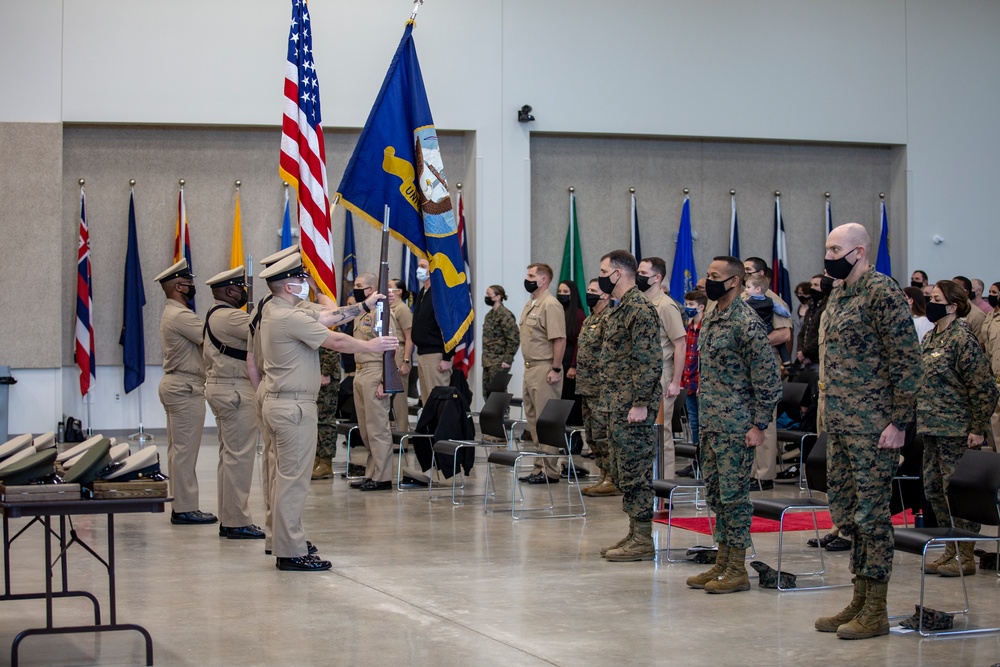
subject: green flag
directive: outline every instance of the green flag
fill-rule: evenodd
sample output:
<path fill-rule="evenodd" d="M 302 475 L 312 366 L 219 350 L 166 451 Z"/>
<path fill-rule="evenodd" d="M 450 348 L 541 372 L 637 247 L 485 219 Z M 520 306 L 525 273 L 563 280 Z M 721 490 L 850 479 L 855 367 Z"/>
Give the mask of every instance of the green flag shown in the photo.
<path fill-rule="evenodd" d="M 560 275 L 560 282 L 571 279 L 576 284 L 579 297 L 586 315 L 590 314 L 585 298 L 587 277 L 585 273 L 577 220 L 575 193 L 570 192 L 569 199 L 569 226 L 564 249 L 564 253 Z"/>

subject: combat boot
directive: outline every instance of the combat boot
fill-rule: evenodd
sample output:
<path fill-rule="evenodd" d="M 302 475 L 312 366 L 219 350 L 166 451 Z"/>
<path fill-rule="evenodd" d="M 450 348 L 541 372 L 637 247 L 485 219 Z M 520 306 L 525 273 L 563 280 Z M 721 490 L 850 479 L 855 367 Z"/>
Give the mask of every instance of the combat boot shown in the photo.
<path fill-rule="evenodd" d="M 605 496 L 619 496 L 623 495 L 621 491 L 616 488 L 610 478 L 607 478 L 595 487 L 589 495 L 598 497 Z"/>
<path fill-rule="evenodd" d="M 866 588 L 867 580 L 861 577 L 853 578 L 854 588 L 853 598 L 846 608 L 834 616 L 818 618 L 814 624 L 815 629 L 821 632 L 837 632 L 840 626 L 854 619 L 863 608 L 866 598 Z"/>
<path fill-rule="evenodd" d="M 607 478 L 607 474 L 605 470 L 601 470 L 599 479 L 593 484 L 585 487 L 580 490 L 583 495 L 589 496 L 593 495 L 592 491 L 593 492 L 604 483 Z"/>
<path fill-rule="evenodd" d="M 888 583 L 879 583 L 869 580 L 866 584 L 866 595 L 864 605 L 859 613 L 850 621 L 839 627 L 837 631 L 837 637 L 844 639 L 865 639 L 889 634 L 889 626 L 886 599 Z"/>
<path fill-rule="evenodd" d="M 312 480 L 332 479 L 333 475 L 331 460 L 323 460 L 318 457 L 314 461 L 314 466 L 311 477 Z"/>
<path fill-rule="evenodd" d="M 939 574 L 939 568 L 955 558 L 956 554 L 955 542 L 947 542 L 945 552 L 938 558 L 932 562 L 925 565 L 924 572 L 928 574 Z"/>
<path fill-rule="evenodd" d="M 719 578 L 706 583 L 704 589 L 707 593 L 718 594 L 724 594 L 750 590 L 750 581 L 745 565 L 745 558 L 746 548 L 730 548 L 726 569 Z"/>
<path fill-rule="evenodd" d="M 717 579 L 725 572 L 728 562 L 730 550 L 729 546 L 721 543 L 720 542 L 715 563 L 709 570 L 700 574 L 689 577 L 686 581 L 687 586 L 697 589 L 704 589 L 706 584 Z"/>
<path fill-rule="evenodd" d="M 961 542 L 958 547 L 958 558 L 953 558 L 948 562 L 938 567 L 937 573 L 942 576 L 947 577 L 957 577 L 961 575 L 976 575 L 976 567 L 973 542 Z"/>
<path fill-rule="evenodd" d="M 631 516 L 629 519 L 630 527 L 627 535 L 613 545 L 601 549 L 600 553 L 602 557 L 606 556 L 607 552 L 621 547 L 631 540 L 634 534 L 635 528 L 635 521 Z"/>
<path fill-rule="evenodd" d="M 634 527 L 632 538 L 621 546 L 606 552 L 605 557 L 608 561 L 619 562 L 629 562 L 655 559 L 655 548 L 652 536 L 652 525 L 651 521 L 640 522 L 636 521 Z"/>

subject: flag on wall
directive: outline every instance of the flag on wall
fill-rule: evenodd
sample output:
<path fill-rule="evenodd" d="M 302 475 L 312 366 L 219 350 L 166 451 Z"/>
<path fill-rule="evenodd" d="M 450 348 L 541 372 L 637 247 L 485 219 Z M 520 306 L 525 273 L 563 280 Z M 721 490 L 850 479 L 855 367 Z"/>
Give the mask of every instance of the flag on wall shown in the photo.
<path fill-rule="evenodd" d="M 638 218 L 636 198 L 634 192 L 631 195 L 631 208 L 630 231 L 630 251 L 637 261 L 641 261 L 642 256 Z M 586 290 L 586 286 L 581 286 L 581 289 Z"/>
<path fill-rule="evenodd" d="M 346 300 L 348 296 L 352 291 L 354 281 L 358 275 L 356 250 L 352 214 L 347 210 L 345 218 L 345 226 L 343 250 L 342 275 L 343 286 L 342 293 L 343 305 L 346 304 Z"/>
<path fill-rule="evenodd" d="M 287 52 L 279 172 L 282 179 L 296 190 L 298 202 L 298 222 L 303 260 L 321 291 L 331 298 L 336 298 L 335 274 L 333 264 L 332 234 L 324 142 L 321 124 L 320 92 L 316 68 L 313 60 L 312 31 L 307 2 L 303 0 L 292 0 L 292 13 Z"/>
<path fill-rule="evenodd" d="M 145 378 L 145 361 L 143 309 L 146 304 L 137 236 L 133 188 L 130 195 L 128 222 L 128 237 L 124 276 L 123 323 L 119 344 L 123 346 L 124 388 L 126 394 L 142 384 Z"/>
<path fill-rule="evenodd" d="M 693 238 L 690 213 L 690 202 L 689 197 L 685 196 L 677 239 L 670 284 L 670 292 L 672 297 L 683 301 L 684 295 L 695 288 L 697 277 L 693 248 Z"/>
<path fill-rule="evenodd" d="M 737 210 L 735 198 L 735 194 L 731 194 L 731 217 L 730 238 L 729 255 L 736 258 L 741 258 Z"/>
<path fill-rule="evenodd" d="M 179 262 L 182 257 L 186 259 L 189 269 L 193 274 L 194 270 L 191 252 L 188 219 L 186 213 L 186 206 L 184 196 L 184 186 L 182 183 L 179 188 L 177 221 L 176 223 L 173 262 Z M 190 296 L 187 300 L 188 307 L 193 310 L 195 309 L 195 300 L 194 296 Z"/>
<path fill-rule="evenodd" d="M 892 276 L 890 252 L 890 242 L 887 215 L 884 199 L 880 203 L 880 238 L 876 262 L 875 270 L 888 276 Z"/>
<path fill-rule="evenodd" d="M 787 305 L 792 303 L 787 250 L 785 232 L 780 206 L 780 196 L 776 195 L 775 200 L 775 214 L 774 231 L 772 247 L 772 268 L 773 272 L 772 291 L 783 299 Z"/>
<path fill-rule="evenodd" d="M 293 243 L 293 235 L 291 222 L 290 205 L 287 187 L 284 187 L 284 195 L 285 201 L 281 231 L 280 242 L 280 249 L 284 249 L 290 247 Z"/>
<path fill-rule="evenodd" d="M 825 216 L 826 236 L 828 237 L 832 231 L 833 227 L 832 218 L 832 214 L 831 201 L 828 195 L 825 202 Z"/>
<path fill-rule="evenodd" d="M 94 330 L 92 317 L 93 309 L 92 282 L 89 235 L 89 227 L 87 221 L 84 188 L 80 186 L 80 217 L 78 251 L 78 271 L 75 340 L 75 360 L 80 370 L 80 394 L 85 397 L 96 384 L 96 369 L 94 335 Z"/>
<path fill-rule="evenodd" d="M 237 186 L 235 201 L 234 216 L 231 248 L 230 269 L 245 266 L 245 257 L 243 247 L 243 239 L 241 221 L 240 192 Z"/>
<path fill-rule="evenodd" d="M 575 193 L 571 191 L 569 195 L 569 224 L 564 249 L 559 281 L 572 280 L 576 285 L 579 299 L 582 303 L 584 312 L 589 315 L 589 310 L 584 296 L 586 288 L 584 283 L 586 277 L 579 234 Z"/>
<path fill-rule="evenodd" d="M 461 371 L 466 378 L 474 363 L 475 357 L 475 327 L 470 326 L 457 346 L 452 360 L 453 367 Z M 469 285 L 470 301 L 472 300 L 471 271 L 469 260 L 463 201 L 461 191 L 459 191 L 457 197 L 458 221 L 458 236 L 460 240 L 465 274 L 470 277 Z"/>
<path fill-rule="evenodd" d="M 380 230 L 384 207 L 390 207 L 390 228 L 393 236 L 407 245 L 416 256 L 428 258 L 431 272 L 431 292 L 436 318 L 442 331 L 446 352 L 457 346 L 474 319 L 468 284 L 469 280 L 464 270 L 459 237 L 438 140 L 424 86 L 412 35 L 413 20 L 407 22 L 403 35 L 339 187 L 338 195 L 341 205 Z"/>

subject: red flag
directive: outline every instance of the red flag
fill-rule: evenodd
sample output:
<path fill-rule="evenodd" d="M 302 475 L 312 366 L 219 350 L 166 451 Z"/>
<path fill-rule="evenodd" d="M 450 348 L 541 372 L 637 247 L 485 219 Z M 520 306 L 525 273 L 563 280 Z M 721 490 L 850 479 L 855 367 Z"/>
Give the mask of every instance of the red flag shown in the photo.
<path fill-rule="evenodd" d="M 470 369 L 473 367 L 475 359 L 475 328 L 471 325 L 456 347 L 453 359 L 453 367 L 459 370 L 467 377 Z M 465 275 L 467 276 L 471 301 L 472 294 L 471 275 L 466 235 L 464 208 L 461 192 L 460 190 L 457 197 L 457 209 L 458 213 L 457 234 L 463 257 Z"/>
<path fill-rule="evenodd" d="M 89 229 L 86 216 L 85 194 L 81 186 L 80 195 L 80 218 L 78 252 L 77 316 L 75 332 L 75 359 L 80 371 L 80 389 L 83 397 L 96 385 L 96 369 L 94 349 L 94 333 L 92 316 L 93 308 L 91 267 L 90 256 Z"/>

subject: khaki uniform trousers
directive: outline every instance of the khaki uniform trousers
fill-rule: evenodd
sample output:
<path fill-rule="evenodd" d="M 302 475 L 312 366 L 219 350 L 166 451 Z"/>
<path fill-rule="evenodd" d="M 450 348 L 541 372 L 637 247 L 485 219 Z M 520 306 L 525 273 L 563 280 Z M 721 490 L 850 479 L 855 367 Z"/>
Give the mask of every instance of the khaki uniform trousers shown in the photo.
<path fill-rule="evenodd" d="M 265 511 L 265 550 L 272 550 L 273 522 L 274 481 L 275 457 L 272 434 L 265 424 L 263 413 L 263 408 L 266 392 L 265 393 L 263 380 L 255 393 L 255 404 L 258 420 L 258 425 L 263 442 L 261 456 L 261 479 Z"/>
<path fill-rule="evenodd" d="M 407 396 L 408 376 L 401 375 L 404 387 L 404 391 L 394 395 L 392 400 L 393 410 L 395 417 L 395 430 L 402 432 L 406 432 L 410 430 Z M 402 341 L 397 349 L 395 358 L 397 367 L 401 367 L 405 352 Z"/>
<path fill-rule="evenodd" d="M 379 363 L 359 365 L 354 381 L 354 397 L 356 417 L 362 439 L 368 452 L 365 476 L 377 482 L 392 481 L 392 440 L 389 428 L 389 412 L 390 398 L 387 396 L 380 399 L 375 396 L 376 390 L 382 379 L 382 369 Z"/>
<path fill-rule="evenodd" d="M 449 386 L 451 379 L 450 371 L 440 372 L 437 367 L 443 358 L 443 354 L 439 353 L 431 353 L 427 354 L 419 354 L 417 359 L 418 363 L 418 381 L 422 405 L 426 405 L 429 397 L 433 389 L 438 386 Z"/>
<path fill-rule="evenodd" d="M 209 379 L 206 384 L 206 399 L 217 421 L 219 442 L 219 462 L 217 470 L 218 490 L 218 508 L 221 525 L 227 527 L 241 527 L 253 524 L 248 504 L 256 454 L 256 447 L 259 431 L 256 418 L 256 397 L 248 379 Z"/>
<path fill-rule="evenodd" d="M 665 371 L 661 379 L 662 397 L 662 412 L 663 420 L 661 452 L 659 453 L 662 457 L 663 479 L 674 479 L 676 470 L 675 463 L 675 451 L 672 422 L 675 402 L 677 397 L 667 397 L 667 388 L 673 376 L 673 362 L 671 358 L 668 372 L 666 362 L 664 366 Z"/>
<path fill-rule="evenodd" d="M 542 411 L 546 402 L 551 399 L 557 399 L 561 397 L 563 381 L 562 375 L 556 384 L 547 384 L 546 377 L 553 364 L 548 360 L 525 362 L 522 393 L 524 413 L 528 428 L 537 445 L 536 423 L 538 416 Z M 559 479 L 560 472 L 554 459 L 544 459 L 534 467 L 534 473 L 543 472 L 551 479 Z M 538 446 L 539 450 L 548 453 L 558 453 L 557 449 L 547 446 Z"/>
<path fill-rule="evenodd" d="M 776 479 L 778 451 L 777 442 L 776 412 L 764 433 L 764 441 L 759 447 L 755 448 L 754 457 L 754 478 L 761 480 L 772 480 Z"/>
<path fill-rule="evenodd" d="M 302 557 L 308 554 L 306 538 L 302 520 L 302 514 L 309 488 L 317 441 L 318 413 L 314 395 L 311 399 L 306 392 L 286 393 L 266 395 L 263 410 L 265 429 L 270 432 L 275 457 L 274 478 L 272 554 L 279 558 Z"/>
<path fill-rule="evenodd" d="M 166 412 L 167 423 L 169 493 L 173 497 L 172 510 L 178 513 L 199 510 L 199 493 L 196 466 L 202 438 L 206 409 L 204 390 L 204 379 L 184 373 L 170 373 L 161 378 L 158 390 L 160 400 Z"/>
<path fill-rule="evenodd" d="M 995 451 L 1000 451 L 1000 400 L 991 417 L 991 427 L 992 441 L 990 444 Z"/>

